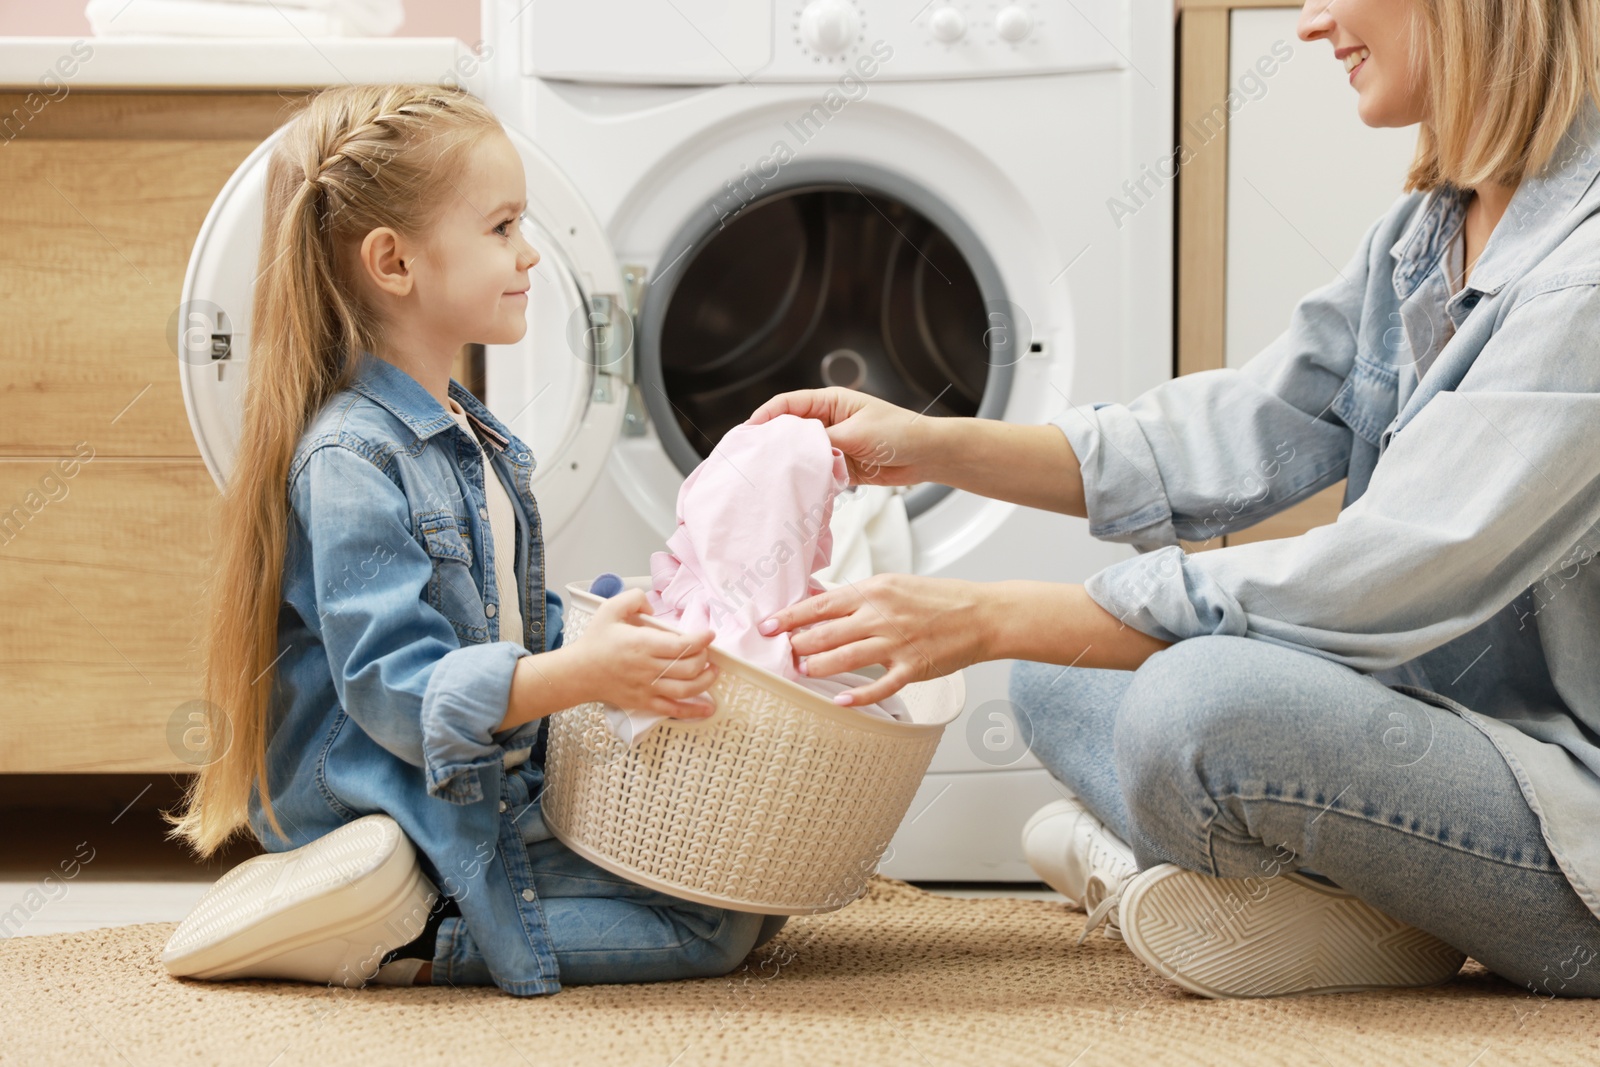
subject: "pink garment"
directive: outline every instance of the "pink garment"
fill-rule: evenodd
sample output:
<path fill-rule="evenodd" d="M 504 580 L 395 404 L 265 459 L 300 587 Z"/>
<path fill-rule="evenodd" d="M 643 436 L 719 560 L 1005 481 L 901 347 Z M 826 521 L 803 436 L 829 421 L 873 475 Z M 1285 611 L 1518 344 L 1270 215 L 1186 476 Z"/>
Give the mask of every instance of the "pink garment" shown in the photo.
<path fill-rule="evenodd" d="M 648 595 L 652 614 L 688 633 L 712 629 L 716 646 L 827 697 L 871 681 L 867 676 L 846 672 L 821 680 L 800 673 L 788 631 L 764 637 L 756 627 L 776 612 L 825 589 L 811 574 L 829 563 L 832 546 L 830 523 L 835 495 L 850 484 L 845 456 L 832 445 L 821 421 L 783 413 L 760 425 L 742 424 L 726 433 L 716 448 L 685 480 L 677 501 L 677 528 L 667 542 L 667 550 L 651 554 L 652 591 Z M 875 705 L 850 706 L 869 714 L 909 721 L 910 715 L 897 695 Z M 629 712 L 634 737 L 664 716 Z"/>
<path fill-rule="evenodd" d="M 686 479 L 677 498 L 677 527 L 664 550 L 653 553 L 650 561 L 654 590 L 649 596 L 652 612 L 688 632 L 713 629 L 717 645 L 790 680 L 801 681 L 788 633 L 763 636 L 756 630 L 759 623 L 780 609 L 824 590 L 811 574 L 828 563 L 832 549 L 831 520 L 834 495 L 849 484 L 845 455 L 831 445 L 822 422 L 785 413 L 759 425 L 742 424 L 729 431 L 714 450 Z"/>

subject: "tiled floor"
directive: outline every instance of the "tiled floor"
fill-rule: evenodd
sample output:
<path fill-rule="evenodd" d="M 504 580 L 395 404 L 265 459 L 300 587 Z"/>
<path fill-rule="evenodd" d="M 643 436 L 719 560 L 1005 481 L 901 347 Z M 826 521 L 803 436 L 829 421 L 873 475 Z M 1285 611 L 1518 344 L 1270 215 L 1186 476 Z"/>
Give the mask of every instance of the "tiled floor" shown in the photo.
<path fill-rule="evenodd" d="M 196 863 L 186 849 L 164 838 L 165 828 L 158 810 L 173 810 L 179 797 L 176 784 L 165 776 L 105 776 L 69 796 L 59 794 L 60 781 L 50 781 L 37 797 L 28 797 L 14 775 L 0 798 L 0 937 L 68 932 L 132 923 L 180 921 L 221 873 L 259 851 L 252 842 L 237 841 L 222 856 L 206 864 Z M 924 888 L 947 895 L 964 897 L 1003 896 L 1043 900 L 1062 899 L 1041 883 L 925 883 Z M 45 806 L 18 806 L 17 800 L 52 802 Z"/>

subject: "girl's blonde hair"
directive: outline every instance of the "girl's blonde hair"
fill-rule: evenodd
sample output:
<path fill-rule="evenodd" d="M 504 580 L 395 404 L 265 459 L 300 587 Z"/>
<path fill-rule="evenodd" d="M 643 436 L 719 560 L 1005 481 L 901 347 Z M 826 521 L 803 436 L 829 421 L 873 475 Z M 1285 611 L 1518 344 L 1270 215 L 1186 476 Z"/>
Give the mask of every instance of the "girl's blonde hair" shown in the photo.
<path fill-rule="evenodd" d="M 350 275 L 362 237 L 381 226 L 421 238 L 447 203 L 450 171 L 458 169 L 470 147 L 502 127 L 483 103 L 463 90 L 431 85 L 340 85 L 320 92 L 288 123 L 268 162 L 260 257 L 254 294 L 249 376 L 238 459 L 222 497 L 218 549 L 210 579 L 203 687 L 211 752 L 188 789 L 168 836 L 184 840 L 202 856 L 210 856 L 248 822 L 249 797 L 257 782 L 270 826 L 286 838 L 272 805 L 266 776 L 268 735 L 289 514 L 287 475 L 299 438 L 323 403 L 352 380 L 357 354 L 382 351 L 382 325 Z"/>
<path fill-rule="evenodd" d="M 1594 0 L 1418 0 L 1413 43 L 1424 55 L 1413 56 L 1412 71 L 1427 69 L 1429 117 L 1422 122 L 1405 189 L 1427 191 L 1445 183 L 1464 189 L 1491 182 L 1512 187 L 1542 170 L 1553 157 L 1566 130 L 1588 100 L 1600 103 L 1600 4 Z"/>

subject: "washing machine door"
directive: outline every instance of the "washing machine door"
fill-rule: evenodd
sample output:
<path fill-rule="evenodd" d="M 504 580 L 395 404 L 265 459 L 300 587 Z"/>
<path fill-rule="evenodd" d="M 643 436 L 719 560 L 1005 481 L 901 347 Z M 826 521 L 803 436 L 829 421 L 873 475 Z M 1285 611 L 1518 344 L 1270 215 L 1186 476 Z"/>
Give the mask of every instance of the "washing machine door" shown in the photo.
<path fill-rule="evenodd" d="M 616 256 L 593 211 L 555 163 L 521 134 L 506 130 L 525 166 L 532 243 L 542 256 L 530 279 L 527 333 L 516 345 L 485 345 L 486 368 L 496 381 L 492 411 L 535 451 L 534 481 L 545 538 L 553 537 L 571 519 L 598 478 L 620 432 L 633 371 L 632 328 Z M 177 351 L 184 398 L 196 443 L 219 489 L 224 486 L 236 460 L 250 361 L 251 319 L 262 222 L 267 163 L 281 128 L 255 149 L 230 178 L 209 211 L 190 258 L 179 308 L 168 328 Z"/>

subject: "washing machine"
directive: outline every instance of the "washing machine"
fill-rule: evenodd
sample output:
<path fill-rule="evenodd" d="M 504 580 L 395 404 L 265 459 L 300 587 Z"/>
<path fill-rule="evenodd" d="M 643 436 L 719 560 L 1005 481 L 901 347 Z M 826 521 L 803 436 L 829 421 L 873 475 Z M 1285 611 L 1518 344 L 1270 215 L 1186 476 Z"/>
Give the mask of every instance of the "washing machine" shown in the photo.
<path fill-rule="evenodd" d="M 527 176 L 531 236 L 543 259 L 533 272 L 527 335 L 517 345 L 475 347 L 471 385 L 539 458 L 534 484 L 545 529 L 548 579 L 554 589 L 603 571 L 642 574 L 674 528 L 676 496 L 685 477 L 725 433 L 776 392 L 834 384 L 858 388 L 932 417 L 970 416 L 1040 424 L 1074 403 L 1129 400 L 1171 375 L 1172 190 L 1159 173 L 1173 140 L 1172 13 L 1169 0 L 1035 0 L 904 5 L 865 0 L 791 2 L 483 0 L 483 37 L 468 85 L 496 110 L 518 148 Z M 894 878 L 947 881 L 1036 881 L 1020 854 L 1020 825 L 1059 788 L 1027 750 L 1031 724 L 1006 700 L 1010 660 L 967 668 L 967 709 L 949 729 L 880 870 Z M 927 483 L 902 490 L 914 572 L 961 579 L 1078 582 L 1131 550 L 1091 539 L 1086 522 Z M 203 226 L 185 282 L 184 307 L 206 311 L 228 357 L 180 359 L 192 427 L 219 485 L 229 470 L 248 359 L 247 316 L 268 140 L 238 169 Z"/>

